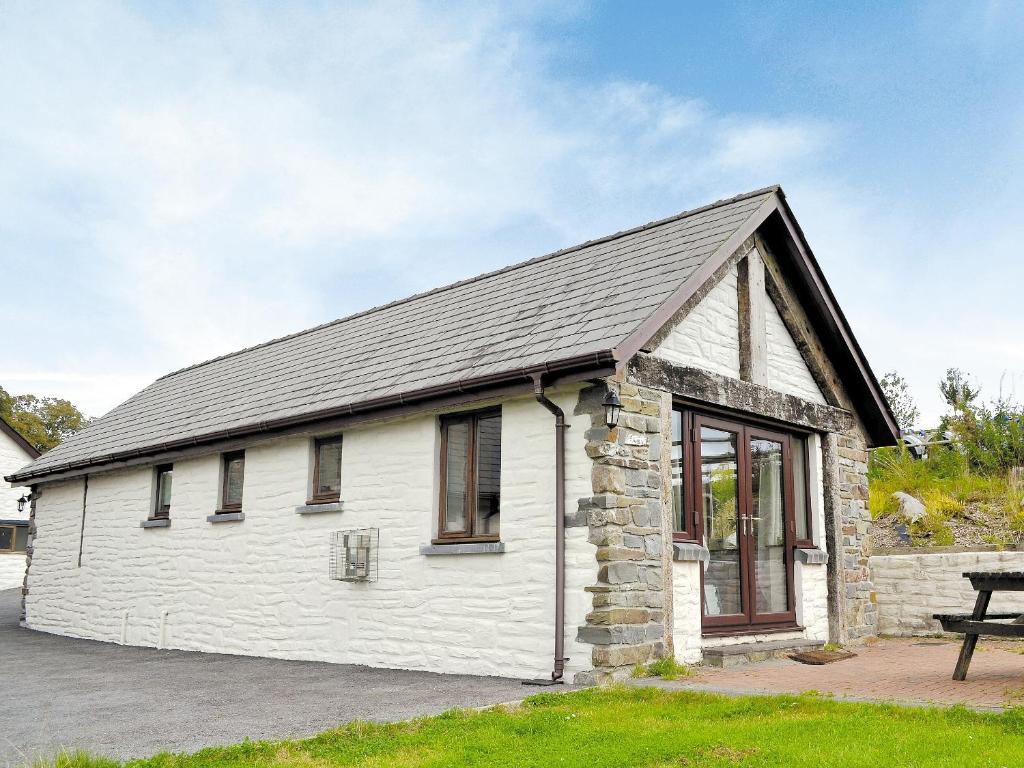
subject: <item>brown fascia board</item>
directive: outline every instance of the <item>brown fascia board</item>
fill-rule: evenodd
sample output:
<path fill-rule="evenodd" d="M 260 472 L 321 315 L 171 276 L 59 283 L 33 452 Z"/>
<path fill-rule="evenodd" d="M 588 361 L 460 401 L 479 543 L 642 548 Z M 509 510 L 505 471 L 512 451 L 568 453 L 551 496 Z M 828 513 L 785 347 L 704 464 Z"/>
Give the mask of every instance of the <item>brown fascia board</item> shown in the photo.
<path fill-rule="evenodd" d="M 540 374 L 552 384 L 563 381 L 606 376 L 615 373 L 615 362 L 611 351 L 600 351 L 543 364 L 427 388 L 404 394 L 394 395 L 305 414 L 264 421 L 243 428 L 220 431 L 145 447 L 52 466 L 38 471 L 17 472 L 3 478 L 9 483 L 22 485 L 84 474 L 89 470 L 102 471 L 112 465 L 144 464 L 153 457 L 190 449 L 213 446 L 233 440 L 286 433 L 290 429 L 315 426 L 352 417 L 385 413 L 390 418 L 424 410 L 458 395 L 509 395 L 511 385 L 527 383 L 531 392 L 534 376 Z"/>
<path fill-rule="evenodd" d="M 878 383 L 837 302 L 787 202 L 782 187 L 769 188 L 773 193 L 704 264 L 695 271 L 641 326 L 612 351 L 620 370 L 669 322 L 683 305 L 748 238 L 763 227 L 784 240 L 787 246 L 783 251 L 791 256 L 798 276 L 803 284 L 802 298 L 811 304 L 828 332 L 821 334 L 824 342 L 830 337 L 835 341 L 830 346 L 848 360 L 850 372 L 854 377 L 843 377 L 844 385 L 867 396 L 867 402 L 855 398 L 855 407 L 868 429 L 869 444 L 873 447 L 897 444 L 899 430 Z"/>
<path fill-rule="evenodd" d="M 2 431 L 10 437 L 33 459 L 37 458 L 42 454 L 19 433 L 4 419 L 0 416 L 0 431 Z"/>

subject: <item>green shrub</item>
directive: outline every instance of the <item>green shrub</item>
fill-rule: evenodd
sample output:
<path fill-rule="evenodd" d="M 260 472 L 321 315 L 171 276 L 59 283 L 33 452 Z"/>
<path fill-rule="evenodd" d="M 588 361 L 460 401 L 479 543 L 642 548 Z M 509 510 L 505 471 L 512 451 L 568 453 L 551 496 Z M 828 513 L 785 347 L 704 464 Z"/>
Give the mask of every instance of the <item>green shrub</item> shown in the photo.
<path fill-rule="evenodd" d="M 918 538 L 918 543 L 927 544 L 931 546 L 952 546 L 955 542 L 955 538 L 951 528 L 947 525 L 944 517 L 939 513 L 929 511 L 911 527 L 912 536 Z"/>

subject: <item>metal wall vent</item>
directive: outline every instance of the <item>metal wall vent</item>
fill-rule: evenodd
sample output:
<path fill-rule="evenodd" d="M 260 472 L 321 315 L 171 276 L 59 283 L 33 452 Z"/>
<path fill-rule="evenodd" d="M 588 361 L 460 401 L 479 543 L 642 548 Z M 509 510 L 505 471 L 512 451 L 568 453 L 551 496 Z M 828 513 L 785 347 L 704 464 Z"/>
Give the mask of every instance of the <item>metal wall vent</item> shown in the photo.
<path fill-rule="evenodd" d="M 367 528 L 333 532 L 331 540 L 330 561 L 330 579 L 353 582 L 375 582 L 377 578 L 378 528 Z"/>

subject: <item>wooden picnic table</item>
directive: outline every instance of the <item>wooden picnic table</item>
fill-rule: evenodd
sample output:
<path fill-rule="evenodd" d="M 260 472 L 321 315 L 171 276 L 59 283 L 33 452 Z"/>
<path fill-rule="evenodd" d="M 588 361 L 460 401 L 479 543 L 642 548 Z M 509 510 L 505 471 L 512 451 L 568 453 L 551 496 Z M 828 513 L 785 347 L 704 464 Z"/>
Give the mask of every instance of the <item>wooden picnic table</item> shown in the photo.
<path fill-rule="evenodd" d="M 964 642 L 953 675 L 953 680 L 961 681 L 965 678 L 980 635 L 1024 638 L 1024 613 L 987 613 L 992 593 L 998 591 L 1024 592 L 1024 571 L 1010 572 L 966 572 L 962 575 L 971 581 L 972 586 L 978 593 L 973 614 L 934 614 L 933 617 L 941 622 L 944 631 L 965 634 Z"/>

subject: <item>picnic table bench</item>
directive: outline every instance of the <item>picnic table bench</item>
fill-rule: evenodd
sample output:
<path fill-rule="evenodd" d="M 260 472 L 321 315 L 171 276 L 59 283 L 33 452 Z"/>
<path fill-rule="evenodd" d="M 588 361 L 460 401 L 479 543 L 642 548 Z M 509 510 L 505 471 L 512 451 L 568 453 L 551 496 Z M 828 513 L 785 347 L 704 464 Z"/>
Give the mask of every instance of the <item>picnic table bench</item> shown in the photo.
<path fill-rule="evenodd" d="M 965 678 L 980 635 L 1024 638 L 1024 613 L 987 613 L 992 593 L 998 591 L 1024 592 L 1024 571 L 1010 572 L 966 572 L 962 575 L 971 581 L 972 586 L 978 593 L 973 614 L 934 614 L 933 618 L 939 620 L 945 632 L 965 634 L 963 645 L 953 675 L 953 680 L 961 681 Z"/>

